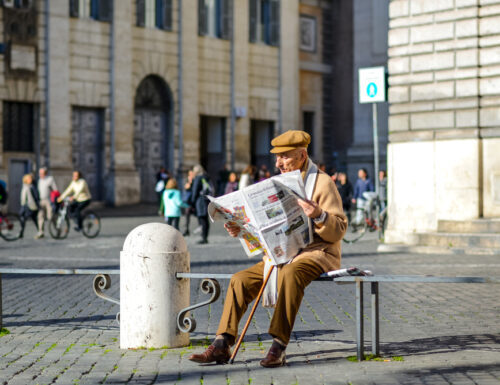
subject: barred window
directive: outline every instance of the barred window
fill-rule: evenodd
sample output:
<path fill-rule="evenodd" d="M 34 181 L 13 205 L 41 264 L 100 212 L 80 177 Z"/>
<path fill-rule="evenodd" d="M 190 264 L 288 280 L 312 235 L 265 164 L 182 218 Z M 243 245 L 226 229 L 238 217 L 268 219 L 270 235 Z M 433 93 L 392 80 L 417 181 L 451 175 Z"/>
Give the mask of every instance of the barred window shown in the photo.
<path fill-rule="evenodd" d="M 3 151 L 6 152 L 10 151 L 17 152 L 34 152 L 34 104 L 30 103 L 8 102 L 3 102 Z"/>
<path fill-rule="evenodd" d="M 172 11 L 173 13 L 172 4 L 172 0 L 137 0 L 136 5 L 136 11 L 137 25 L 142 27 L 155 28 L 166 30 L 173 30 Z"/>
<path fill-rule="evenodd" d="M 216 37 L 224 39 L 230 39 L 232 35 L 232 28 L 233 0 L 198 0 L 199 24 L 198 28 L 199 30 L 199 35 Z"/>
<path fill-rule="evenodd" d="M 78 18 L 91 18 L 95 20 L 110 22 L 112 17 L 113 0 L 70 0 L 70 16 Z"/>
<path fill-rule="evenodd" d="M 279 0 L 249 0 L 249 11 L 250 16 L 249 23 L 249 41 L 255 43 L 262 43 L 275 46 L 279 45 L 280 12 L 280 7 Z"/>

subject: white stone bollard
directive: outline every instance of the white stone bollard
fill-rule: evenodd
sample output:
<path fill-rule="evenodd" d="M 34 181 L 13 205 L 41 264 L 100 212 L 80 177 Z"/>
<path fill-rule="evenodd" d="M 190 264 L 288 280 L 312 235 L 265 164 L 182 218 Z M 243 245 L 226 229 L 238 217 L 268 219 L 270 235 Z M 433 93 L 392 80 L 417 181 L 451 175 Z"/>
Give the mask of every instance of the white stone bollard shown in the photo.
<path fill-rule="evenodd" d="M 174 276 L 178 272 L 190 272 L 190 257 L 186 243 L 180 232 L 168 225 L 160 223 L 148 223 L 137 227 L 129 233 L 124 243 L 123 249 L 120 255 L 120 345 L 122 349 L 138 348 L 142 347 L 149 348 L 176 347 L 189 345 L 189 334 L 180 332 L 177 326 L 177 315 L 180 310 L 189 306 L 190 292 L 189 279 L 178 279 Z"/>

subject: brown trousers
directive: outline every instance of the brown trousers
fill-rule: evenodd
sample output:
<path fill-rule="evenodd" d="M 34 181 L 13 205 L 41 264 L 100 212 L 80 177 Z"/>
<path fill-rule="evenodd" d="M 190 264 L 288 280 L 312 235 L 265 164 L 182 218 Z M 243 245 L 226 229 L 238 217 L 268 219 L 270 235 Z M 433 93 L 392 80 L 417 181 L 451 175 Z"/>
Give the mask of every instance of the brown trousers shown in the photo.
<path fill-rule="evenodd" d="M 323 272 L 322 268 L 311 259 L 304 258 L 292 263 L 278 266 L 278 296 L 276 305 L 269 329 L 269 334 L 288 344 L 296 316 L 304 294 L 304 289 Z M 218 330 L 217 335 L 226 333 L 236 338 L 238 334 L 238 325 L 248 306 L 257 296 L 263 282 L 263 276 L 264 262 L 260 262 L 255 265 L 233 275 L 230 281 Z"/>

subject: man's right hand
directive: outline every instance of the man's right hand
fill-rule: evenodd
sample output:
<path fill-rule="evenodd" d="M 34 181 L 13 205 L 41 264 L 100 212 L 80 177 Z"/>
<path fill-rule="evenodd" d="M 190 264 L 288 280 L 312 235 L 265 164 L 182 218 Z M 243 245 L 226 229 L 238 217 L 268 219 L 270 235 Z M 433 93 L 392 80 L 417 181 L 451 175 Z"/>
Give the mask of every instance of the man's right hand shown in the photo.
<path fill-rule="evenodd" d="M 223 225 L 231 237 L 237 237 L 240 232 L 240 228 L 236 223 L 232 222 L 228 222 Z"/>

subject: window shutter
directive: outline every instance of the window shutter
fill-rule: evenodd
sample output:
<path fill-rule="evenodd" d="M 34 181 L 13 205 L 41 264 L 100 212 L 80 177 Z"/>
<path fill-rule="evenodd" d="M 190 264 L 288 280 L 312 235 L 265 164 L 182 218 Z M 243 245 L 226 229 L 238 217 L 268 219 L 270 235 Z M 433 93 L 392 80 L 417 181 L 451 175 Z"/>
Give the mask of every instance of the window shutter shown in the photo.
<path fill-rule="evenodd" d="M 70 0 L 70 17 L 79 17 L 79 0 Z"/>
<path fill-rule="evenodd" d="M 233 23 L 233 0 L 221 0 L 222 12 L 222 29 L 221 38 L 226 39 L 230 39 L 232 35 Z"/>
<path fill-rule="evenodd" d="M 268 44 L 275 46 L 279 46 L 280 40 L 280 7 L 279 0 L 271 0 L 270 5 L 270 16 L 269 35 L 269 39 Z"/>
<path fill-rule="evenodd" d="M 258 6 L 260 2 L 260 0 L 249 0 L 249 41 L 252 42 L 256 42 L 257 40 L 257 36 L 258 22 L 257 18 L 258 12 Z"/>
<path fill-rule="evenodd" d="M 207 8 L 205 2 L 205 0 L 198 0 L 198 16 L 199 18 L 198 23 L 199 31 L 199 35 L 206 35 L 208 31 L 207 30 L 208 27 L 207 22 Z"/>
<path fill-rule="evenodd" d="M 162 0 L 162 5 L 161 9 L 162 13 L 162 24 L 161 28 L 165 29 L 166 30 L 172 30 L 173 28 L 173 23 L 172 19 L 173 19 L 172 15 L 173 9 L 172 0 Z"/>
<path fill-rule="evenodd" d="M 137 0 L 136 5 L 136 10 L 137 26 L 144 27 L 145 25 L 145 0 Z"/>
<path fill-rule="evenodd" d="M 103 21 L 110 22 L 112 18 L 112 16 L 113 0 L 98 0 L 98 20 Z"/>

